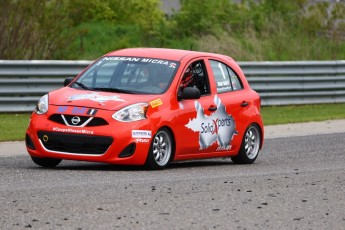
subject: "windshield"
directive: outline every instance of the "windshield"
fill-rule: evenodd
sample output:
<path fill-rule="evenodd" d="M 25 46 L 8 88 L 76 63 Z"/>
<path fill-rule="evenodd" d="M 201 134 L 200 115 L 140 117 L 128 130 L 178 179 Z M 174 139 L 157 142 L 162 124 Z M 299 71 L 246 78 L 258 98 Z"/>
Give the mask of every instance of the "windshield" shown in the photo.
<path fill-rule="evenodd" d="M 166 91 L 172 81 L 174 75 L 179 65 L 179 63 L 175 61 L 148 58 L 134 57 L 123 57 L 112 56 L 108 57 L 103 57 L 93 64 L 87 71 L 83 73 L 71 87 L 80 89 L 89 90 L 126 93 L 137 94 L 160 94 Z"/>

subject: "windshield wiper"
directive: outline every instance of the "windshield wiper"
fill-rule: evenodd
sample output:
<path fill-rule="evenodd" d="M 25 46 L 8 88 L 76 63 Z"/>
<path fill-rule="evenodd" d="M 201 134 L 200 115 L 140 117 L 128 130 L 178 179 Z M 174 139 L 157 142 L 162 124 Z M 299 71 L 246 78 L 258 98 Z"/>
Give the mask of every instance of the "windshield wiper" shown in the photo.
<path fill-rule="evenodd" d="M 89 88 L 82 83 L 76 81 L 76 82 L 73 83 L 75 84 L 82 88 L 82 89 L 89 90 L 93 90 Z"/>
<path fill-rule="evenodd" d="M 92 88 L 92 90 L 101 91 L 112 92 L 123 93 L 132 94 L 135 92 L 128 90 L 120 89 L 116 88 L 112 88 L 100 87 L 95 87 L 97 88 Z"/>

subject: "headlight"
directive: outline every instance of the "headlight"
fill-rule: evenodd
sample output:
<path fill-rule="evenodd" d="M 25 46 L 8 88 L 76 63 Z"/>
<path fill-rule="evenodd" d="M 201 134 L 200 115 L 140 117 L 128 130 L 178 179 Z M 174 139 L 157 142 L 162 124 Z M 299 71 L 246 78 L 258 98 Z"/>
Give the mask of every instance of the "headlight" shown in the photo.
<path fill-rule="evenodd" d="M 35 111 L 38 114 L 45 114 L 48 110 L 48 94 L 47 94 L 40 98 L 40 99 L 37 104 Z"/>
<path fill-rule="evenodd" d="M 124 122 L 128 122 L 141 120 L 146 119 L 146 115 L 147 109 L 149 105 L 148 103 L 137 103 L 139 104 L 134 104 L 126 107 L 114 113 L 112 117 L 116 120 Z"/>

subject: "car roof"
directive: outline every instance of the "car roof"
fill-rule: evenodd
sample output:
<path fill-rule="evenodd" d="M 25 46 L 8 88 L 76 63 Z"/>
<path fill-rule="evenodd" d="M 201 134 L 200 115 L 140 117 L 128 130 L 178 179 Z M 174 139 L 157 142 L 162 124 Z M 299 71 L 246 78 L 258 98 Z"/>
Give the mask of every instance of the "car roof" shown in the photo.
<path fill-rule="evenodd" d="M 161 48 L 126 48 L 128 49 L 123 49 L 114 51 L 107 54 L 104 56 L 115 56 L 138 57 L 145 57 L 158 59 L 180 61 L 184 58 L 187 57 L 191 58 L 204 56 L 209 57 L 216 57 L 230 60 L 234 60 L 228 56 L 223 55 L 219 54 L 210 53 L 194 51 L 186 50 L 175 49 Z"/>

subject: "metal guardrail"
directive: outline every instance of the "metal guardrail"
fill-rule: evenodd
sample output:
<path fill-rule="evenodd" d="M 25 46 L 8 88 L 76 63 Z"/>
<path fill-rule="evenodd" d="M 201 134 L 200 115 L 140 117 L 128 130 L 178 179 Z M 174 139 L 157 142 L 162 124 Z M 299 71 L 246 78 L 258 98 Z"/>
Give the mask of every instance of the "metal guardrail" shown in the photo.
<path fill-rule="evenodd" d="M 252 88 L 256 90 L 260 95 L 262 99 L 262 105 L 314 104 L 321 103 L 345 103 L 345 61 L 295 61 L 293 62 L 239 62 Z M 90 61 L 0 61 L 0 112 L 28 112 L 33 110 L 39 98 L 47 92 L 62 87 L 64 78 L 71 76 L 75 76 L 91 63 Z"/>
<path fill-rule="evenodd" d="M 263 105 L 278 105 L 301 104 L 341 103 L 345 103 L 345 59 L 338 61 L 300 61 L 278 62 L 241 62 L 240 64 L 252 88 L 256 90 L 261 96 Z"/>

